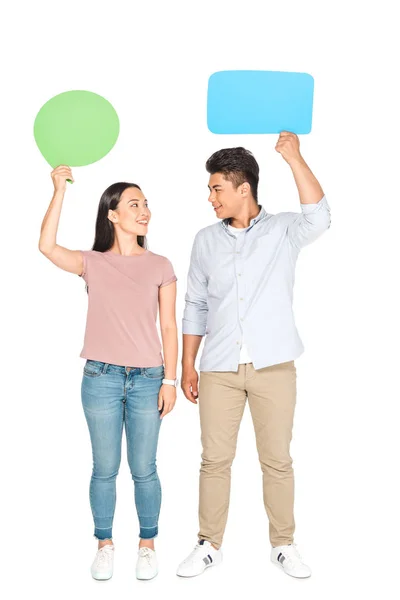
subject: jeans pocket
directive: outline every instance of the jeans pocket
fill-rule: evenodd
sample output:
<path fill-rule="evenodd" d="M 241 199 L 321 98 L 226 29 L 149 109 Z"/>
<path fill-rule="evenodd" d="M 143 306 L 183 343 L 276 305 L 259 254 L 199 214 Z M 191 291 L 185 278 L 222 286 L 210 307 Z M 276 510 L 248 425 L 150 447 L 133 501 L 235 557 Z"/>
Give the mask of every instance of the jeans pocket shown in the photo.
<path fill-rule="evenodd" d="M 164 378 L 164 365 L 160 365 L 162 366 L 144 368 L 143 370 L 143 374 L 146 378 L 153 379 L 160 379 Z"/>
<path fill-rule="evenodd" d="M 104 363 L 98 362 L 100 361 L 87 360 L 83 370 L 84 375 L 88 377 L 98 377 L 102 375 L 102 372 Z"/>

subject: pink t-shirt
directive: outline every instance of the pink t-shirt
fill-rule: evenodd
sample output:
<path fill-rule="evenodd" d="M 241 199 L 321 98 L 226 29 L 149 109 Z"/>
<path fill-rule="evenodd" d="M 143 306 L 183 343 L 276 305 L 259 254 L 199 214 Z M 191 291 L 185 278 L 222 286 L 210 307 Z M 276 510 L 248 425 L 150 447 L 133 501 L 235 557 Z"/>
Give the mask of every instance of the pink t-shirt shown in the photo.
<path fill-rule="evenodd" d="M 134 256 L 123 256 L 113 252 L 83 251 L 84 270 L 82 276 L 88 286 L 88 310 L 84 346 L 80 355 L 84 358 L 122 366 L 141 367 L 155 367 L 163 364 L 160 341 L 156 325 L 158 309 L 158 289 L 177 280 L 171 263 L 167 258 L 147 250 L 143 254 Z"/>

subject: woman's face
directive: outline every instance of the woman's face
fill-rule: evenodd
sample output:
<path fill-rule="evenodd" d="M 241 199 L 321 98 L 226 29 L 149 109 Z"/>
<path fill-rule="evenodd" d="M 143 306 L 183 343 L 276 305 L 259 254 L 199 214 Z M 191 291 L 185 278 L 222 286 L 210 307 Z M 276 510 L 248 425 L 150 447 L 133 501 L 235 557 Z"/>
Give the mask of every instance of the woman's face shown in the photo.
<path fill-rule="evenodd" d="M 118 227 L 126 233 L 144 236 L 147 234 L 149 221 L 151 217 L 151 213 L 148 207 L 148 203 L 141 190 L 131 187 L 125 190 L 122 194 L 118 205 L 115 210 L 110 210 L 108 217 L 115 226 Z"/>

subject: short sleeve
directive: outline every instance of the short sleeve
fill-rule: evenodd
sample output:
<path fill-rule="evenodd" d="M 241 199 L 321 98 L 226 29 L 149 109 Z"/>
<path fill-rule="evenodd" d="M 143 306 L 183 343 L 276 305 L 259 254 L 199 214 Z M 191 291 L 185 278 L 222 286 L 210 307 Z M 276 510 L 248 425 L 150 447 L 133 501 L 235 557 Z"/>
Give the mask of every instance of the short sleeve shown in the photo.
<path fill-rule="evenodd" d="M 88 285 L 88 256 L 90 255 L 90 251 L 82 251 L 81 249 L 80 253 L 81 252 L 83 259 L 83 271 L 81 275 L 81 276 Z"/>
<path fill-rule="evenodd" d="M 162 279 L 161 283 L 159 287 L 163 287 L 176 281 L 177 281 L 177 278 L 174 272 L 173 266 L 172 265 L 170 261 L 166 258 L 165 257 L 163 268 Z"/>

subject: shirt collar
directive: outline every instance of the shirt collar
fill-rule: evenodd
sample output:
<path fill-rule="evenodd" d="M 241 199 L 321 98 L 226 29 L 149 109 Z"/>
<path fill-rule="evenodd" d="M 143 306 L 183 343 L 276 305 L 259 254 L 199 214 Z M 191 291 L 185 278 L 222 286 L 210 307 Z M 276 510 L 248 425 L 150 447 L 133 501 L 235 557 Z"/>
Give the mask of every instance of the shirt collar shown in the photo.
<path fill-rule="evenodd" d="M 260 209 L 258 215 L 250 221 L 249 227 L 251 227 L 266 216 L 267 214 L 265 210 L 262 205 L 258 204 L 258 205 Z M 222 226 L 227 230 L 230 223 L 230 219 L 226 218 L 221 221 Z"/>

